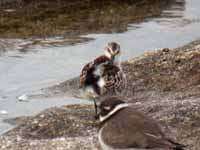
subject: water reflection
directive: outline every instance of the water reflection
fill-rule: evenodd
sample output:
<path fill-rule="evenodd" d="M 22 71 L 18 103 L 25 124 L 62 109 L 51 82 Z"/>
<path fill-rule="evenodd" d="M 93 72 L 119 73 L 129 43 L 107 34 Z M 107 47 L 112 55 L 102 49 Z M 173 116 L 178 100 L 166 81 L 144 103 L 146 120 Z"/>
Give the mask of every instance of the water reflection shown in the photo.
<path fill-rule="evenodd" d="M 183 17 L 185 8 L 185 0 L 172 0 L 168 1 L 160 1 L 156 3 L 146 4 L 124 4 L 121 6 L 114 5 L 113 7 L 106 7 L 102 5 L 101 7 L 96 9 L 94 13 L 93 10 L 89 16 L 89 11 L 85 11 L 88 13 L 80 14 L 79 18 L 74 13 L 75 23 L 71 28 L 68 28 L 72 30 L 66 30 L 66 36 L 62 37 L 35 39 L 25 39 L 27 40 L 19 39 L 0 39 L 0 55 L 8 51 L 12 51 L 17 50 L 23 53 L 29 51 L 34 45 L 49 46 L 55 46 L 62 45 L 60 46 L 72 45 L 76 43 L 86 42 L 92 39 L 81 38 L 83 37 L 72 36 L 73 34 L 77 34 L 100 33 L 122 33 L 129 30 L 133 30 L 137 29 L 132 26 L 129 29 L 131 23 L 146 21 L 141 18 L 146 18 L 146 20 L 150 20 L 150 18 L 155 17 L 157 18 L 157 22 L 161 23 L 165 23 L 170 22 L 169 18 L 179 18 Z M 184 23 L 188 21 L 182 22 Z"/>
<path fill-rule="evenodd" d="M 174 27 L 184 27 L 190 24 L 200 23 L 200 19 L 199 17 L 200 13 L 198 6 L 199 5 L 200 5 L 200 1 L 199 3 L 197 0 L 187 0 L 189 1 L 181 0 L 176 0 L 172 6 L 164 10 L 159 18 L 153 20 L 161 25 L 166 25 L 173 28 Z M 196 4 L 197 6 L 195 6 Z M 192 32 L 192 29 L 191 30 Z"/>
<path fill-rule="evenodd" d="M 161 16 L 161 18 L 178 18 L 183 17 L 184 14 L 183 13 L 186 8 L 185 5 L 185 0 L 175 0 L 170 6 L 165 8 L 162 13 Z"/>

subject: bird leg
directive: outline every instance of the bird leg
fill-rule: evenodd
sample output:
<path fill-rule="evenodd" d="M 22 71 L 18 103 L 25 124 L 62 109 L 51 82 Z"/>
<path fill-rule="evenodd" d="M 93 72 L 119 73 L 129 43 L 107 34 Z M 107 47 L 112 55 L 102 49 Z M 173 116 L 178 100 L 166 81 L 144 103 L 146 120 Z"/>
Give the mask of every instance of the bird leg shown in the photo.
<path fill-rule="evenodd" d="M 93 102 L 94 100 L 95 113 L 95 117 L 94 115 L 95 119 L 99 119 L 98 118 L 97 106 L 96 99 L 94 97 Z"/>

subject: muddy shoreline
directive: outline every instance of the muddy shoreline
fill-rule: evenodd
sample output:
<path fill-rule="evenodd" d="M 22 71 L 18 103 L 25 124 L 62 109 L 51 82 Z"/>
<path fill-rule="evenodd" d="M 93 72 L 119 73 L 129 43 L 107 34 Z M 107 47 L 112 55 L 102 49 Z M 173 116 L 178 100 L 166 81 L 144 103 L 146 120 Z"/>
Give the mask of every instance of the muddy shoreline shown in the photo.
<path fill-rule="evenodd" d="M 33 1 L 26 1 L 20 0 L 15 3 L 11 3 L 5 4 L 0 7 L 0 18 L 1 16 L 0 25 L 0 38 L 8 38 L 47 37 L 62 36 L 66 37 L 73 36 L 77 36 L 90 33 L 105 33 L 122 32 L 126 31 L 129 23 L 138 22 L 146 18 L 159 16 L 163 10 L 163 9 L 170 8 L 174 1 L 172 0 L 153 0 L 133 1 L 129 0 L 123 1 L 100 1 L 86 0 L 82 1 L 78 0 L 72 1 L 67 1 L 63 0 L 57 1 L 50 1 L 46 0 L 40 1 L 37 0 Z"/>
<path fill-rule="evenodd" d="M 200 145 L 200 94 L 200 65 L 199 61 L 200 57 L 200 41 L 196 41 L 184 46 L 174 49 L 169 49 L 167 48 L 146 53 L 140 57 L 129 60 L 123 63 L 123 68 L 129 81 L 127 92 L 124 96 L 131 103 L 141 111 L 154 118 L 160 122 L 167 134 L 175 140 L 188 146 L 188 150 L 198 150 Z M 43 111 L 36 116 L 25 118 L 14 120 L 17 122 L 18 126 L 0 137 L 0 149 L 5 150 L 10 149 L 14 150 L 21 149 L 28 149 L 32 150 L 36 149 L 47 150 L 55 149 L 86 150 L 90 150 L 99 149 L 96 138 L 98 127 L 98 122 L 95 122 L 93 116 L 94 111 L 92 105 L 69 105 L 71 106 L 54 107 Z M 49 93 L 61 95 L 72 95 L 78 97 L 82 96 L 76 91 L 78 87 L 77 77 L 73 79 L 44 90 L 47 94 Z"/>

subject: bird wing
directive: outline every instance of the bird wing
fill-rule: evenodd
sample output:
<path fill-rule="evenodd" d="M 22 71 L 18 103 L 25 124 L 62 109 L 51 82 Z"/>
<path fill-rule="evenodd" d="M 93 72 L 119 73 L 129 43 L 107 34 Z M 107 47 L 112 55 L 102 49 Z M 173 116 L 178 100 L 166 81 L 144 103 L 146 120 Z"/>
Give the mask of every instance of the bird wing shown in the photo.
<path fill-rule="evenodd" d="M 105 143 L 113 147 L 124 148 L 163 148 L 174 149 L 179 148 L 179 150 L 183 150 L 181 149 L 181 145 L 176 143 L 172 142 L 166 138 L 165 137 L 161 130 L 159 126 L 155 121 L 148 118 L 142 114 L 138 112 L 135 111 L 134 112 L 129 109 L 125 117 L 122 111 L 126 111 L 125 109 L 120 111 L 117 115 L 112 117 L 109 121 L 109 122 L 105 123 L 104 129 L 102 132 L 102 136 L 107 140 L 104 140 L 109 142 Z"/>
<path fill-rule="evenodd" d="M 80 87 L 83 87 L 87 78 L 88 74 L 92 72 L 94 70 L 94 66 L 93 62 L 90 62 L 86 64 L 83 68 L 80 75 L 80 82 L 79 80 Z"/>
<path fill-rule="evenodd" d="M 110 64 L 105 64 L 104 67 L 103 75 L 102 75 L 104 79 L 105 85 L 104 87 L 108 90 L 109 89 L 116 89 L 121 87 L 123 82 L 124 82 L 124 76 L 122 70 L 117 66 Z"/>
<path fill-rule="evenodd" d="M 84 86 L 86 81 L 88 78 L 88 76 L 94 75 L 93 74 L 95 70 L 99 65 L 103 65 L 104 64 L 109 63 L 110 59 L 108 57 L 104 56 L 101 56 L 88 63 L 84 66 L 81 72 L 80 77 L 80 87 L 83 87 Z"/>

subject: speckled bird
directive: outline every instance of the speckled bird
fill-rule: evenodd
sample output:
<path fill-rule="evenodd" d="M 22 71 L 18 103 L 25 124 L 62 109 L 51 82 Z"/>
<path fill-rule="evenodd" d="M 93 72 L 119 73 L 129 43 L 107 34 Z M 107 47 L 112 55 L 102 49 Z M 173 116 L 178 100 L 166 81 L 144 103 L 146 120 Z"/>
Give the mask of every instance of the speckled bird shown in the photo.
<path fill-rule="evenodd" d="M 126 85 L 126 79 L 124 74 L 120 66 L 120 58 L 119 58 L 121 53 L 119 44 L 115 42 L 109 42 L 105 48 L 105 54 L 101 56 L 98 57 L 92 61 L 86 64 L 83 68 L 80 75 L 80 87 L 83 91 L 84 95 L 88 98 L 93 100 L 94 102 L 96 116 L 97 114 L 97 105 L 96 101 L 100 100 L 102 96 L 113 94 L 119 94 L 125 89 Z"/>

